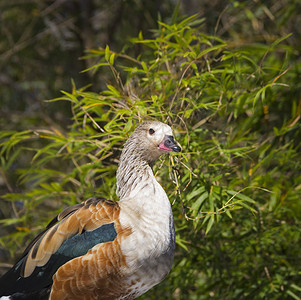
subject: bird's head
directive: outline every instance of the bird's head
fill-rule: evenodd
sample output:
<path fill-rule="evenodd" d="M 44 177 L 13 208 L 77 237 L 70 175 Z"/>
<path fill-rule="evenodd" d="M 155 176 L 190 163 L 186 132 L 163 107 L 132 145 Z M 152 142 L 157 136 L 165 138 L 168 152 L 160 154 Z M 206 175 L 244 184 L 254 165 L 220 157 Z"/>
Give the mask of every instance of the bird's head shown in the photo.
<path fill-rule="evenodd" d="M 146 121 L 137 127 L 130 137 L 125 146 L 125 148 L 128 147 L 132 148 L 132 150 L 136 150 L 142 157 L 144 159 L 151 164 L 152 164 L 163 154 L 167 152 L 180 152 L 181 148 L 175 140 L 173 136 L 172 129 L 168 125 L 158 121 Z"/>

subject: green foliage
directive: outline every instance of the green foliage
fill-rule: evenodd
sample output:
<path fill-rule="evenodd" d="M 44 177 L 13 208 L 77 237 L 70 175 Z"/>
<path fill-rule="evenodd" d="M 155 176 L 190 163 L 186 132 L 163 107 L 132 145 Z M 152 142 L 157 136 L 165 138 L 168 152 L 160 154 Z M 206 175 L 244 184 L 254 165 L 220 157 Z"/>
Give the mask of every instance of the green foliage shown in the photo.
<path fill-rule="evenodd" d="M 104 68 L 111 74 L 110 82 L 104 90 L 97 93 L 73 85 L 72 92 L 62 92 L 62 96 L 51 101 L 55 106 L 58 101 L 70 101 L 73 118 L 68 132 L 55 128 L 17 132 L 3 132 L 1 136 L 1 171 L 8 176 L 15 162 L 26 155 L 31 157 L 31 165 L 18 170 L 24 190 L 20 193 L 10 193 L 4 196 L 6 202 L 5 217 L 0 222 L 8 228 L 14 226 L 14 232 L 0 238 L 0 243 L 13 251 L 21 249 L 22 239 L 27 239 L 41 229 L 53 215 L 67 205 L 77 203 L 93 195 L 115 199 L 115 174 L 122 145 L 138 123 L 146 119 L 156 119 L 171 124 L 184 153 L 163 157 L 153 170 L 172 201 L 176 227 L 177 250 L 174 267 L 168 279 L 147 294 L 143 299 L 300 299 L 300 250 L 295 245 L 300 244 L 301 189 L 300 160 L 300 115 L 301 105 L 298 93 L 300 86 L 298 75 L 300 64 L 296 59 L 294 50 L 289 44 L 290 35 L 286 34 L 269 43 L 234 43 L 230 40 L 206 34 L 201 30 L 205 21 L 196 15 L 171 24 L 160 22 L 158 29 L 153 31 L 153 38 L 144 38 L 142 33 L 130 41 L 140 48 L 140 56 L 134 57 L 124 52 L 114 52 L 109 48 L 92 50 L 86 58 L 98 61 L 85 71 L 93 71 L 95 76 Z M 247 17 L 253 18 L 249 10 Z"/>

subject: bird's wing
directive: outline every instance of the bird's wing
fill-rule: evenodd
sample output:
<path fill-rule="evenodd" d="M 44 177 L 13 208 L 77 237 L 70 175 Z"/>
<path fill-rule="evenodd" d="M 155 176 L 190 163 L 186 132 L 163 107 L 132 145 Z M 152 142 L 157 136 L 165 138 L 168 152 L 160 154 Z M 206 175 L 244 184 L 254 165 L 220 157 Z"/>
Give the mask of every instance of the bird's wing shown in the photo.
<path fill-rule="evenodd" d="M 115 240 L 118 234 L 122 233 L 122 229 L 119 222 L 119 216 L 120 208 L 118 202 L 108 200 L 101 198 L 91 198 L 84 202 L 70 207 L 63 211 L 54 219 L 49 224 L 45 230 L 34 239 L 26 249 L 20 261 L 5 275 L 1 279 L 0 283 L 5 282 L 4 292 L 0 290 L 0 294 L 16 292 L 31 292 L 35 291 L 39 288 L 44 288 L 51 285 L 52 281 L 52 277 L 60 266 L 77 257 L 84 255 L 96 245 L 109 242 Z"/>

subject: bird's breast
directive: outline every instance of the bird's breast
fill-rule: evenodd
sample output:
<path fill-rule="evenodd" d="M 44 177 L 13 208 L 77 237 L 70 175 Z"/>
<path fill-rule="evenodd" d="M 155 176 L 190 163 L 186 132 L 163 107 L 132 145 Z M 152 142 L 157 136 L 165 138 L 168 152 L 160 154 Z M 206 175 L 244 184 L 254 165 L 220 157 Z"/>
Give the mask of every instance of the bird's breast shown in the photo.
<path fill-rule="evenodd" d="M 121 226 L 125 228 L 130 228 L 132 233 L 121 240 L 121 249 L 126 261 L 126 276 L 130 282 L 135 282 L 133 289 L 142 294 L 149 289 L 163 280 L 170 271 L 173 259 L 175 245 L 174 232 L 174 225 L 170 203 L 166 194 L 158 182 L 152 182 L 145 185 L 144 189 L 140 190 L 139 197 L 124 200 L 120 202 L 121 209 L 119 218 Z"/>

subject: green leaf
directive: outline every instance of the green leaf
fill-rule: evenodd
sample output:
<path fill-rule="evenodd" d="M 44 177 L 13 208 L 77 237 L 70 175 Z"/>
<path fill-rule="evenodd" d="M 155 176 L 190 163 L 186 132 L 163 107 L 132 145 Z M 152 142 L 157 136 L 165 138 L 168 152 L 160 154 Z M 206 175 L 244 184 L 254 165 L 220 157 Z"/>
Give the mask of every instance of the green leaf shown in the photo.
<path fill-rule="evenodd" d="M 110 57 L 110 50 L 108 44 L 105 49 L 105 60 L 108 61 L 109 61 Z"/>
<path fill-rule="evenodd" d="M 112 53 L 110 56 L 110 65 L 114 65 L 115 57 L 115 53 Z"/>
<path fill-rule="evenodd" d="M 211 215 L 208 222 L 206 229 L 206 232 L 204 233 L 208 234 L 213 225 L 215 220 L 215 216 L 213 215 Z"/>
<path fill-rule="evenodd" d="M 208 192 L 204 192 L 193 204 L 191 208 L 191 210 L 196 212 L 197 213 L 200 209 L 203 203 L 207 198 L 208 200 Z"/>

